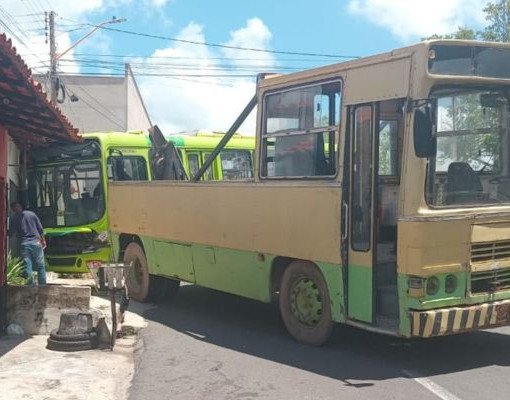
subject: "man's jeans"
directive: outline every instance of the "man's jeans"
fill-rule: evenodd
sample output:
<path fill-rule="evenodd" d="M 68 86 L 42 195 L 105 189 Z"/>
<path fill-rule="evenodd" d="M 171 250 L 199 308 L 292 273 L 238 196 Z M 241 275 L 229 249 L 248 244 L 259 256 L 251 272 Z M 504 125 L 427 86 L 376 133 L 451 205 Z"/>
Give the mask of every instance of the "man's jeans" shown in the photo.
<path fill-rule="evenodd" d="M 37 271 L 38 285 L 46 285 L 46 275 L 44 257 L 44 253 L 42 245 L 39 241 L 31 241 L 29 242 L 22 242 L 20 248 L 21 246 L 21 255 L 24 261 L 25 267 L 25 274 L 28 279 L 28 284 L 33 284 L 32 276 L 33 274 L 33 270 Z"/>

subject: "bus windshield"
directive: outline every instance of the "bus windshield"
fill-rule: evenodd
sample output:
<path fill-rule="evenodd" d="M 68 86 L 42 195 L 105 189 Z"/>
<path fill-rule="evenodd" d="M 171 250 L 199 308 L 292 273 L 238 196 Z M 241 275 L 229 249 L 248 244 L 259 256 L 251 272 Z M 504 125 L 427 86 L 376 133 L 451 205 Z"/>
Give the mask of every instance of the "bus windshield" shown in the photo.
<path fill-rule="evenodd" d="M 37 213 L 44 227 L 66 227 L 83 225 L 98 221 L 105 213 L 105 202 L 101 176 L 101 167 L 99 161 L 89 161 L 53 166 L 40 166 L 33 169 L 29 172 L 29 198 L 30 208 Z"/>
<path fill-rule="evenodd" d="M 436 155 L 429 160 L 427 187 L 427 198 L 430 205 L 437 206 L 471 206 L 510 203 L 509 126 L 509 91 L 480 89 L 464 90 L 455 89 L 436 91 L 433 96 L 437 104 L 436 111 L 437 145 Z"/>

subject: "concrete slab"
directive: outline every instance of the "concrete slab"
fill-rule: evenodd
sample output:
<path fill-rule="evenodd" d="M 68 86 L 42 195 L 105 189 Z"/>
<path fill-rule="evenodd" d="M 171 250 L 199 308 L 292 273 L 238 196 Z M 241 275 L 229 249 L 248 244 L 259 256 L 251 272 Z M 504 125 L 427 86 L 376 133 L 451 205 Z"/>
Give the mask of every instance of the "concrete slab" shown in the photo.
<path fill-rule="evenodd" d="M 49 399 L 70 400 L 126 400 L 134 371 L 133 356 L 136 335 L 118 338 L 114 350 L 92 350 L 68 353 L 46 350 L 47 335 L 38 335 L 19 338 L 0 337 L 0 379 L 1 397 L 11 400 Z M 125 321 L 120 330 L 134 332 L 146 326 L 145 319 L 127 310 L 125 316 Z M 103 309 L 106 315 L 109 308 L 109 300 L 93 296 L 91 302 L 93 306 Z"/>
<path fill-rule="evenodd" d="M 17 345 L 0 358 L 0 386 L 6 399 L 14 400 L 47 399 L 72 400 L 91 399 L 98 400 L 125 399 L 133 376 L 133 359 L 134 337 L 119 339 L 113 351 L 107 350 L 92 350 L 70 353 L 50 351 L 45 348 L 47 336 L 39 335 L 30 338 Z M 9 339 L 1 339 L 0 346 L 10 346 Z"/>
<path fill-rule="evenodd" d="M 49 334 L 51 330 L 59 326 L 60 316 L 63 310 L 73 310 L 88 311 L 90 306 L 91 287 L 85 286 L 75 286 L 48 285 L 44 286 L 7 286 L 7 324 L 14 323 L 22 326 L 26 334 Z"/>

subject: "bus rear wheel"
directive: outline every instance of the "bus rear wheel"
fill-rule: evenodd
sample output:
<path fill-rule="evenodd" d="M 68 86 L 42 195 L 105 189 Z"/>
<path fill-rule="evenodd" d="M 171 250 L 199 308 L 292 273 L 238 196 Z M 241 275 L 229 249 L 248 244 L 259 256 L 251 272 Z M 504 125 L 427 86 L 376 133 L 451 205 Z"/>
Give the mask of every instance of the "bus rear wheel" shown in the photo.
<path fill-rule="evenodd" d="M 137 242 L 131 242 L 124 251 L 124 255 L 123 262 L 132 264 L 128 274 L 127 280 L 128 294 L 131 299 L 142 302 L 146 302 L 150 301 L 155 302 L 162 301 L 163 299 L 175 296 L 181 283 L 177 280 L 173 280 L 162 277 L 149 274 L 148 264 L 144 250 Z"/>
<path fill-rule="evenodd" d="M 307 344 L 317 346 L 323 345 L 330 337 L 333 324 L 331 313 L 330 298 L 326 283 L 321 273 L 316 266 L 309 262 L 298 260 L 291 263 L 284 271 L 280 287 L 279 303 L 281 316 L 288 331 L 297 341 Z"/>

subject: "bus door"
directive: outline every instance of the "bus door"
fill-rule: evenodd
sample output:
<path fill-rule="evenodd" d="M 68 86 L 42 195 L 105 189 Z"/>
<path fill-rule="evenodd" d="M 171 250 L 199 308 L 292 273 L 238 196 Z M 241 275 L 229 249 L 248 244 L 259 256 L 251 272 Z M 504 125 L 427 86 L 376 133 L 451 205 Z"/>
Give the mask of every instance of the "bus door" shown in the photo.
<path fill-rule="evenodd" d="M 350 135 L 346 149 L 346 155 L 349 185 L 343 200 L 345 215 L 347 222 L 344 227 L 343 238 L 343 245 L 348 247 L 344 257 L 347 267 L 345 271 L 347 275 L 347 314 L 348 318 L 369 323 L 373 323 L 374 285 L 374 231 L 375 195 L 374 184 L 376 143 L 374 139 L 374 135 L 376 116 L 376 107 L 370 104 L 351 107 L 350 122 Z"/>
<path fill-rule="evenodd" d="M 209 167 L 204 174 L 204 180 L 208 180 L 208 181 L 212 180 L 216 180 L 218 179 L 217 174 L 215 169 L 217 164 L 217 160 L 214 160 L 212 164 Z M 202 161 L 201 165 L 203 165 L 207 159 L 208 159 L 211 154 L 210 152 L 206 153 L 202 153 Z"/>
<path fill-rule="evenodd" d="M 187 162 L 189 171 L 188 171 L 190 178 L 191 179 L 198 171 L 201 165 L 200 154 L 201 153 L 195 152 L 191 152 L 187 150 L 186 149 L 185 153 L 187 157 Z"/>

